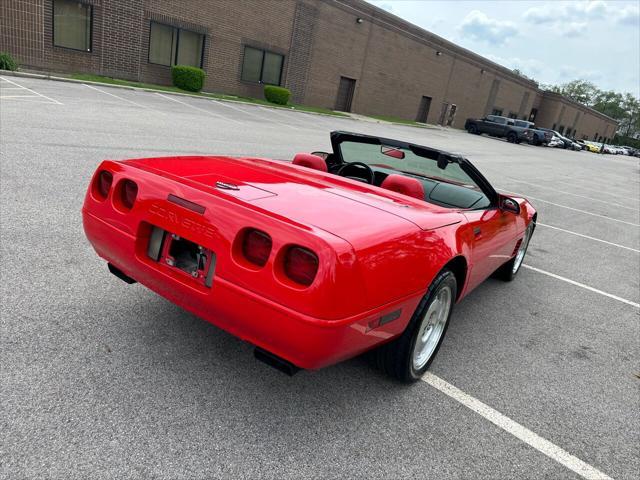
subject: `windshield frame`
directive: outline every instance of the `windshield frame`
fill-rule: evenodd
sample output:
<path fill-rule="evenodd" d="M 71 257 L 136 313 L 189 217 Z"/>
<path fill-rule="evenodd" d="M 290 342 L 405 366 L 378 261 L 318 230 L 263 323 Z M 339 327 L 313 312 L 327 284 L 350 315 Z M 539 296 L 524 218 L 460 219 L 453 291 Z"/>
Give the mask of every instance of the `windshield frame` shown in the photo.
<path fill-rule="evenodd" d="M 333 152 L 337 160 L 342 164 L 346 163 L 342 155 L 341 143 L 346 142 L 354 142 L 359 143 L 393 147 L 409 150 L 417 156 L 425 158 L 425 161 L 435 161 L 439 164 L 444 162 L 449 163 L 457 163 L 460 167 L 486 196 L 489 200 L 490 204 L 487 208 L 497 208 L 499 195 L 489 182 L 476 168 L 470 161 L 462 156 L 432 148 L 388 138 L 379 137 L 342 131 L 332 131 L 330 137 Z M 398 173 L 405 173 L 399 170 Z"/>

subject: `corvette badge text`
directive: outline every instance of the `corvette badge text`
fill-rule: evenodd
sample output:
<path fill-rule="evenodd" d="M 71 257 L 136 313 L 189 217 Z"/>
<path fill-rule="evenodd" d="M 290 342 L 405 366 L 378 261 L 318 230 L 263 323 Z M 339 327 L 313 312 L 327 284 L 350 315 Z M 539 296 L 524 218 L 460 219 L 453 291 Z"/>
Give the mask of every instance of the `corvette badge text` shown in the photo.
<path fill-rule="evenodd" d="M 178 214 L 165 208 L 155 202 L 149 208 L 149 213 L 165 220 L 175 225 L 179 225 L 186 229 L 198 234 L 203 235 L 210 238 L 214 238 L 216 232 L 215 228 L 200 222 L 179 216 Z"/>

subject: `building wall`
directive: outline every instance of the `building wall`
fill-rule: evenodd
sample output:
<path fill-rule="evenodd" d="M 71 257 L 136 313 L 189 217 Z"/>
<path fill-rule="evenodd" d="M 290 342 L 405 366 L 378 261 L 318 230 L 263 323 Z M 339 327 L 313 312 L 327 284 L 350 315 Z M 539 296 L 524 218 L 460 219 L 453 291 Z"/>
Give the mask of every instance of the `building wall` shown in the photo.
<path fill-rule="evenodd" d="M 611 119 L 565 99 L 538 90 L 536 84 L 490 61 L 360 0 L 194 0 L 187 2 L 176 0 L 79 0 L 93 7 L 92 52 L 84 52 L 53 46 L 53 0 L 1 0 L 0 5 L 0 51 L 9 51 L 27 68 L 66 72 L 87 72 L 152 83 L 171 84 L 170 67 L 148 63 L 150 22 L 156 21 L 205 34 L 203 66 L 206 72 L 205 90 L 261 98 L 263 85 L 241 80 L 241 71 L 245 44 L 285 55 L 281 83 L 291 90 L 295 102 L 335 109 L 340 76 L 357 80 L 351 110 L 364 114 L 416 119 L 423 95 L 432 99 L 427 121 L 462 128 L 467 117 L 481 117 L 499 108 L 505 116 L 511 114 L 528 119 L 533 107 L 539 111 L 535 122 L 546 127 L 563 125 L 577 128 L 576 137 L 613 136 L 616 126 Z M 456 106 L 455 116 L 450 116 L 452 105 Z"/>
<path fill-rule="evenodd" d="M 563 125 L 565 132 L 567 128 L 575 129 L 576 133 L 572 135 L 577 139 L 585 139 L 601 141 L 601 137 L 610 141 L 613 137 L 617 128 L 617 123 L 611 119 L 582 105 L 565 98 L 558 94 L 550 92 L 541 92 L 540 97 L 540 108 L 536 123 L 540 126 L 557 130 Z"/>

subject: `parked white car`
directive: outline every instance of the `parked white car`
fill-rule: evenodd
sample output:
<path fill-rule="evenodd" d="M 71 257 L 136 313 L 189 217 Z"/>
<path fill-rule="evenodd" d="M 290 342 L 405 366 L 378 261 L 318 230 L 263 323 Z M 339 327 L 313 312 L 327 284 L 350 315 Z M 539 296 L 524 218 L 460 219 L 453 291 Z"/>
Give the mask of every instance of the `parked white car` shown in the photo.
<path fill-rule="evenodd" d="M 549 147 L 564 148 L 564 143 L 558 136 L 554 135 L 548 144 Z"/>

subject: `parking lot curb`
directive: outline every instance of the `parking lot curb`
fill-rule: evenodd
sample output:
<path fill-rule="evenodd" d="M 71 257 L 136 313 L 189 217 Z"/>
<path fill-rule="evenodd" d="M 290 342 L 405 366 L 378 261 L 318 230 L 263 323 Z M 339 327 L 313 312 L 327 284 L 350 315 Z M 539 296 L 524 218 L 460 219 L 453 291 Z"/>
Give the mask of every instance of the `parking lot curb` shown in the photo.
<path fill-rule="evenodd" d="M 47 73 L 42 73 L 2 70 L 0 70 L 0 75 L 48 80 L 72 83 L 93 85 L 112 88 L 139 91 L 156 92 L 168 95 L 182 96 L 186 97 L 199 98 L 206 100 L 238 104 L 242 104 L 258 106 L 279 111 L 285 110 L 297 113 L 302 113 L 322 116 L 331 118 L 354 119 L 351 115 L 334 115 L 317 112 L 297 110 L 294 108 L 278 107 L 239 100 L 235 100 L 224 98 L 213 98 L 202 95 L 198 95 L 157 89 L 113 84 L 109 83 L 75 79 L 67 77 L 58 76 Z M 212 91 L 203 93 L 213 95 Z"/>

